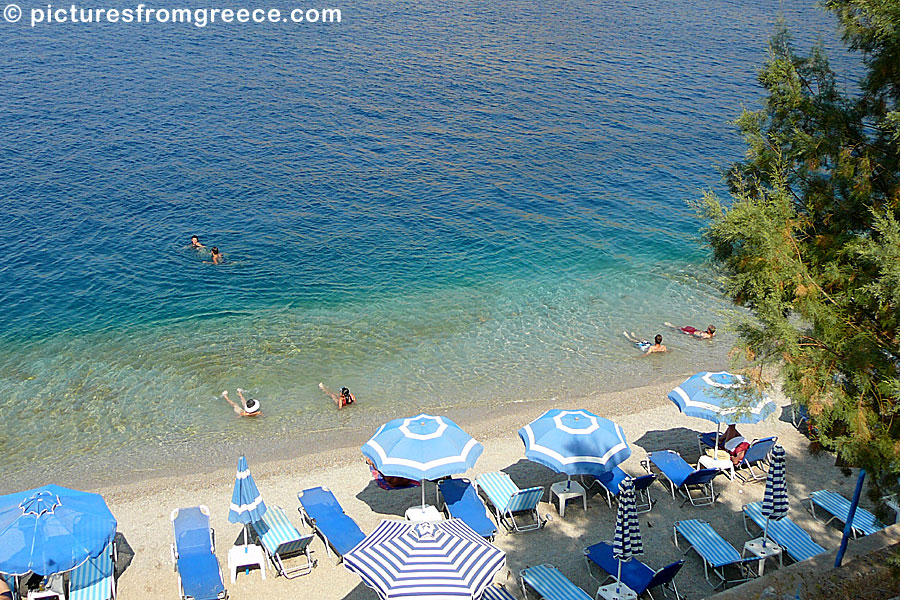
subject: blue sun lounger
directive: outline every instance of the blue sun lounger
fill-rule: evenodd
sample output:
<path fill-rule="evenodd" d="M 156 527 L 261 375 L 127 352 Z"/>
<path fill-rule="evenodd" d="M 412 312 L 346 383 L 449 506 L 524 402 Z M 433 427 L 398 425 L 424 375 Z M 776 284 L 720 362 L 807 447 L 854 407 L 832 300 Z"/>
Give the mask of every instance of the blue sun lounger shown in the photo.
<path fill-rule="evenodd" d="M 590 595 L 566 578 L 554 565 L 545 564 L 527 568 L 520 572 L 520 579 L 524 598 L 528 598 L 526 584 L 542 598 L 546 600 L 592 600 Z"/>
<path fill-rule="evenodd" d="M 673 579 L 681 569 L 685 561 L 679 560 L 656 571 L 634 557 L 632 559 L 621 563 L 621 582 L 639 596 L 652 588 L 663 586 L 673 591 L 677 599 L 681 598 Z M 607 574 L 606 580 L 597 580 L 601 585 L 610 579 L 616 579 L 619 572 L 619 561 L 614 557 L 612 543 L 604 541 L 584 549 L 584 554 L 588 572 L 592 572 L 590 565 L 595 564 Z"/>
<path fill-rule="evenodd" d="M 538 513 L 538 504 L 543 497 L 544 489 L 539 486 L 520 490 L 506 472 L 495 472 L 485 473 L 476 478 L 476 484 L 479 490 L 483 492 L 494 509 L 497 522 L 504 525 L 508 531 L 520 532 L 540 529 L 544 523 Z M 516 521 L 515 517 L 516 513 L 526 513 L 532 517 L 533 523 L 523 525 Z"/>
<path fill-rule="evenodd" d="M 470 480 L 463 478 L 456 479 L 448 478 L 441 481 L 438 486 L 438 493 L 444 504 L 444 509 L 447 513 L 448 517 L 459 518 L 480 535 L 490 540 L 494 538 L 497 528 L 488 516 L 487 509 Z"/>
<path fill-rule="evenodd" d="M 109 543 L 98 557 L 86 561 L 74 569 L 69 574 L 69 591 L 67 596 L 68 600 L 110 600 L 115 598 L 116 584 L 114 575 L 115 559 L 115 552 L 114 543 Z"/>
<path fill-rule="evenodd" d="M 175 541 L 171 547 L 172 559 L 178 574 L 180 594 L 183 600 L 224 600 L 227 596 L 215 550 L 214 533 L 209 524 L 209 509 L 204 506 L 174 509 L 170 517 L 173 524 Z"/>
<path fill-rule="evenodd" d="M 313 534 L 301 535 L 289 520 L 281 506 L 270 505 L 260 521 L 251 524 L 277 573 L 289 579 L 311 572 L 316 563 L 310 557 L 309 545 L 313 538 Z M 300 555 L 306 560 L 290 568 L 285 568 L 284 561 L 287 557 Z"/>
<path fill-rule="evenodd" d="M 582 483 L 588 488 L 599 485 L 606 493 L 608 506 L 612 507 L 613 498 L 617 498 L 619 490 L 619 484 L 629 475 L 616 465 L 612 470 L 599 477 L 595 477 L 590 475 L 582 476 Z M 652 509 L 653 501 L 650 495 L 649 488 L 657 476 L 653 473 L 633 478 L 634 488 L 637 495 L 635 507 L 638 514 L 648 512 Z"/>
<path fill-rule="evenodd" d="M 808 499 L 810 511 L 813 517 L 817 519 L 815 509 L 817 505 L 832 516 L 826 521 L 826 525 L 836 519 L 846 524 L 852 503 L 840 494 L 827 490 L 820 490 L 812 493 Z M 852 529 L 854 540 L 861 535 L 866 536 L 881 530 L 886 527 L 869 511 L 857 506 L 852 525 Z"/>
<path fill-rule="evenodd" d="M 744 527 L 748 534 L 752 535 L 748 527 L 748 516 L 761 530 L 766 530 L 766 536 L 784 549 L 791 559 L 797 562 L 805 560 L 826 552 L 825 548 L 814 542 L 808 533 L 786 516 L 779 520 L 770 520 L 766 529 L 766 517 L 762 515 L 761 502 L 755 502 L 742 506 L 742 515 Z"/>
<path fill-rule="evenodd" d="M 717 469 L 695 469 L 682 458 L 678 453 L 670 450 L 649 453 L 648 460 L 641 463 L 647 472 L 651 473 L 649 462 L 656 466 L 664 477 L 669 481 L 673 500 L 676 496 L 676 491 L 680 492 L 685 498 L 685 502 L 690 501 L 693 506 L 703 506 L 713 504 L 716 498 L 713 486 L 713 479 L 721 472 Z M 701 492 L 696 496 L 692 493 L 692 489 Z"/>
<path fill-rule="evenodd" d="M 316 487 L 298 492 L 298 498 L 300 505 L 299 510 L 304 520 L 312 530 L 321 536 L 329 554 L 333 551 L 339 560 L 348 552 L 364 539 L 365 535 L 353 519 L 347 515 L 333 494 L 328 488 Z"/>
<path fill-rule="evenodd" d="M 746 581 L 752 577 L 752 571 L 746 567 L 752 564 L 756 565 L 760 559 L 758 557 L 742 558 L 736 549 L 716 532 L 708 522 L 696 520 L 675 521 L 674 528 L 674 540 L 677 548 L 679 534 L 687 540 L 690 546 L 685 553 L 693 549 L 703 561 L 705 578 L 714 589 L 726 583 L 736 583 Z M 734 566 L 738 568 L 741 575 L 738 579 L 727 579 L 725 571 L 726 566 Z M 710 569 L 721 580 L 714 585 L 709 579 Z"/>

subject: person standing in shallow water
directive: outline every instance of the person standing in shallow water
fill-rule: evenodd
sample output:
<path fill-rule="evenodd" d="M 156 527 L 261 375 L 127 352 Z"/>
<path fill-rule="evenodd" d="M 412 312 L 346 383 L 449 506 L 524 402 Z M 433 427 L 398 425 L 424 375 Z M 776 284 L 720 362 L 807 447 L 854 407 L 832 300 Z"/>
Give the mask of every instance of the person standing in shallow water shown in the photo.
<path fill-rule="evenodd" d="M 339 395 L 324 387 L 324 383 L 320 382 L 319 387 L 324 392 L 332 398 L 336 404 L 338 409 L 340 410 L 345 406 L 355 403 L 355 397 L 352 395 L 347 387 L 342 387 Z"/>

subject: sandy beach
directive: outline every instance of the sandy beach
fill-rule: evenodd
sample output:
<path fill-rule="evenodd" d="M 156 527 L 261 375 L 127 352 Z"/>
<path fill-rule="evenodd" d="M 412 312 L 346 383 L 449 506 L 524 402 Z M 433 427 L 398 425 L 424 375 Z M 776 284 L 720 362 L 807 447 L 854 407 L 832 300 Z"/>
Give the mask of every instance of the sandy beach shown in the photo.
<path fill-rule="evenodd" d="M 321 539 L 311 545 L 318 565 L 311 574 L 291 580 L 276 577 L 270 568 L 265 582 L 257 571 L 240 572 L 235 583 L 228 582 L 227 550 L 240 535 L 241 527 L 226 521 L 235 472 L 226 469 L 196 476 L 152 479 L 99 489 L 118 519 L 120 536 L 118 593 L 120 598 L 176 597 L 177 581 L 170 557 L 172 534 L 169 514 L 173 508 L 204 504 L 209 507 L 216 535 L 217 551 L 230 597 L 237 599 L 263 596 L 275 600 L 301 597 L 321 599 L 371 599 L 377 596 L 354 575 L 327 556 Z M 680 380 L 666 384 L 581 399 L 577 402 L 553 400 L 504 405 L 493 414 L 472 410 L 448 412 L 485 446 L 484 453 L 468 477 L 492 470 L 506 470 L 520 487 L 539 485 L 546 487 L 564 477 L 525 459 L 516 430 L 551 407 L 585 408 L 612 419 L 622 426 L 634 453 L 621 467 L 637 476 L 647 452 L 667 448 L 677 450 L 691 463 L 698 459 L 696 433 L 711 429 L 709 422 L 683 416 L 664 395 Z M 267 504 L 282 506 L 296 526 L 302 530 L 296 492 L 319 485 L 329 487 L 343 506 L 367 533 L 383 519 L 401 518 L 405 510 L 419 501 L 420 490 L 384 491 L 375 485 L 358 449 L 378 424 L 369 431 L 356 431 L 322 441 L 300 456 L 286 460 L 246 453 L 250 467 Z M 592 595 L 597 585 L 587 574 L 581 549 L 600 540 L 612 539 L 615 515 L 602 496 L 590 492 L 587 512 L 574 500 L 562 519 L 555 505 L 547 504 L 547 491 L 539 511 L 553 519 L 540 531 L 518 534 L 499 533 L 495 543 L 507 553 L 508 572 L 498 577 L 516 597 L 521 597 L 517 573 L 526 566 L 550 562 Z M 642 560 L 656 569 L 682 556 L 672 542 L 672 524 L 679 518 L 707 519 L 738 551 L 749 537 L 742 528 L 741 504 L 763 499 L 764 482 L 743 483 L 721 475 L 714 481 L 720 497 L 712 507 L 681 506 L 659 482 L 650 488 L 656 503 L 652 511 L 639 517 L 646 550 Z M 789 401 L 776 394 L 777 413 L 761 424 L 740 426 L 746 438 L 776 435 L 787 452 L 787 480 L 792 503 L 789 515 L 827 549 L 838 547 L 840 530 L 815 521 L 798 502 L 814 490 L 828 488 L 850 496 L 855 480 L 841 475 L 830 455 L 812 456 L 806 451 L 807 441 L 791 424 Z M 701 562 L 692 552 L 676 581 L 681 592 L 690 599 L 703 598 L 714 592 L 704 579 Z M 433 503 L 434 487 L 429 484 L 426 497 Z"/>

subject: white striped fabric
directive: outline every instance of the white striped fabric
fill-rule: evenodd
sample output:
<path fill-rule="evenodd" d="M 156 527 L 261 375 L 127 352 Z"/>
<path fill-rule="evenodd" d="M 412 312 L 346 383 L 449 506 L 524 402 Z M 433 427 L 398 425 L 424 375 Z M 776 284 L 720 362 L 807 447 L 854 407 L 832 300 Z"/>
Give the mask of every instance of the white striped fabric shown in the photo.
<path fill-rule="evenodd" d="M 766 535 L 777 544 L 783 547 L 792 559 L 799 562 L 826 552 L 826 549 L 812 540 L 811 536 L 788 517 L 784 517 L 780 520 L 769 522 Z M 749 517 L 762 529 L 766 528 L 767 521 L 762 513 L 760 501 L 743 506 L 743 512 Z"/>
<path fill-rule="evenodd" d="M 764 516 L 771 520 L 776 521 L 781 519 L 787 515 L 789 503 L 785 478 L 785 451 L 782 446 L 777 445 L 773 448 L 770 468 L 767 476 L 763 502 L 761 509 Z"/>
<path fill-rule="evenodd" d="M 837 493 L 827 490 L 819 490 L 810 495 L 811 501 L 844 523 L 848 520 L 851 503 L 848 499 Z M 886 527 L 870 512 L 857 505 L 852 527 L 864 535 L 875 533 Z"/>
<path fill-rule="evenodd" d="M 112 546 L 110 543 L 96 559 L 89 559 L 70 572 L 69 579 L 69 600 L 110 600 L 113 596 L 114 576 L 114 564 L 112 558 Z"/>
<path fill-rule="evenodd" d="M 632 477 L 626 477 L 619 486 L 617 513 L 613 549 L 614 557 L 621 561 L 627 561 L 633 556 L 643 554 L 641 534 L 635 504 L 635 498 L 634 483 Z"/>
<path fill-rule="evenodd" d="M 299 541 L 302 537 L 299 532 L 288 519 L 283 509 L 279 506 L 274 505 L 268 507 L 268 509 L 259 522 L 254 523 L 254 527 L 265 547 L 270 554 L 275 554 L 283 544 Z"/>
<path fill-rule="evenodd" d="M 736 549 L 716 532 L 707 522 L 696 520 L 685 520 L 675 522 L 675 528 L 691 545 L 704 560 L 716 568 L 742 561 L 741 556 Z"/>
<path fill-rule="evenodd" d="M 437 523 L 419 523 L 385 520 L 368 536 L 344 556 L 344 566 L 356 574 L 384 600 L 392 598 L 426 598 L 433 600 L 479 599 L 496 574 L 505 564 L 505 553 L 495 547 L 457 518 Z"/>
<path fill-rule="evenodd" d="M 517 494 L 520 490 L 512 481 L 508 474 L 499 471 L 486 473 L 479 475 L 476 480 L 479 489 L 483 490 L 492 504 L 501 512 L 506 511 L 513 496 Z"/>
<path fill-rule="evenodd" d="M 554 565 L 544 564 L 527 568 L 521 572 L 521 576 L 524 582 L 533 589 L 545 600 L 591 600 L 590 596 L 564 576 Z"/>

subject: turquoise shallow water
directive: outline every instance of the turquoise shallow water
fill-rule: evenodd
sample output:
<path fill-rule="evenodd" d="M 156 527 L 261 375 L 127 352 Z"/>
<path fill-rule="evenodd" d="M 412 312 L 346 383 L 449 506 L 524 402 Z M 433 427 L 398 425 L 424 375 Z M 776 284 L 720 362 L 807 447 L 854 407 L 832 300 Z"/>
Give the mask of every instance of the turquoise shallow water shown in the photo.
<path fill-rule="evenodd" d="M 5 111 L 0 116 L 0 278 L 0 411 L 0 467 L 8 481 L 30 482 L 52 472 L 81 473 L 116 458 L 119 473 L 206 456 L 221 444 L 364 424 L 411 411 L 551 397 L 570 398 L 724 365 L 728 334 L 709 345 L 667 335 L 672 355 L 641 359 L 620 333 L 626 328 L 649 338 L 668 320 L 704 326 L 727 308 L 716 292 L 686 200 L 719 183 L 717 169 L 740 156 L 743 147 L 727 122 L 760 97 L 754 76 L 777 12 L 777 3 L 724 2 L 703 6 L 680 0 L 668 3 L 501 3 L 353 2 L 339 24 L 301 27 L 156 25 L 139 27 L 3 29 L 0 76 Z M 788 23 L 804 23 L 803 46 L 819 35 L 835 47 L 832 20 L 805 2 L 785 2 Z M 251 423 L 236 419 L 218 393 L 245 387 L 263 400 L 265 417 Z M 316 385 L 350 386 L 361 402 L 340 415 Z M 184 245 L 192 233 L 224 250 L 227 264 L 213 267 Z"/>

